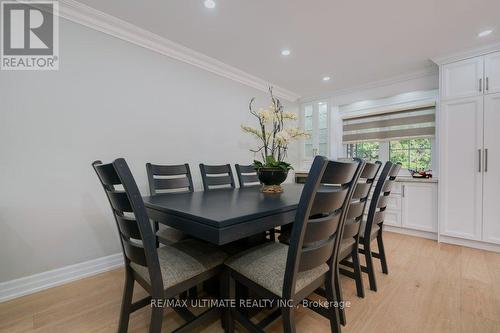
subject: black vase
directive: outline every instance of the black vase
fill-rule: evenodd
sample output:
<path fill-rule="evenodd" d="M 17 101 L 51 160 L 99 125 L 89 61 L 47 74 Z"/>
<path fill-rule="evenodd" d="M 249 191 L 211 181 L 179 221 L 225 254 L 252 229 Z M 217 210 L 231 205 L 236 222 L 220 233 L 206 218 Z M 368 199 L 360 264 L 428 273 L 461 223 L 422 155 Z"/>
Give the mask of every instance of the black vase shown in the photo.
<path fill-rule="evenodd" d="M 285 181 L 287 177 L 288 173 L 288 171 L 281 168 L 270 168 L 262 167 L 257 170 L 258 177 L 261 183 L 267 186 L 278 185 L 279 185 Z"/>

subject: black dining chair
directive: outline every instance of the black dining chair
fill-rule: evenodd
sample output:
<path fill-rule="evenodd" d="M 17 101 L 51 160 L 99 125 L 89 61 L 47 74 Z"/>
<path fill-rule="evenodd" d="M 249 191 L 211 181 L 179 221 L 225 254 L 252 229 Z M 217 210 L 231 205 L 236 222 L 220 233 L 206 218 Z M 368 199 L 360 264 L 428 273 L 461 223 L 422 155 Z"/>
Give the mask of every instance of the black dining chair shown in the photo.
<path fill-rule="evenodd" d="M 256 186 L 260 186 L 260 182 L 258 178 L 257 172 L 255 169 L 253 165 L 245 165 L 235 164 L 235 167 L 240 187 L 241 188 Z"/>
<path fill-rule="evenodd" d="M 378 161 L 374 163 L 366 162 L 365 164 L 353 194 L 351 202 L 349 206 L 343 232 L 342 239 L 340 246 L 339 256 L 340 264 L 352 268 L 352 271 L 340 266 L 338 271 L 342 274 L 354 279 L 356 284 L 357 296 L 363 298 L 364 296 L 363 278 L 358 253 L 360 232 L 364 220 L 366 205 L 374 182 L 382 163 Z M 340 279 L 336 279 L 335 287 L 340 301 L 343 301 L 341 288 Z M 339 312 L 342 325 L 346 325 L 345 311 L 341 308 Z"/>
<path fill-rule="evenodd" d="M 199 166 L 202 178 L 203 186 L 205 191 L 223 188 L 235 188 L 235 183 L 232 170 L 230 164 L 220 165 L 206 165 L 202 163 Z"/>
<path fill-rule="evenodd" d="M 234 331 L 234 318 L 251 332 L 260 332 L 281 314 L 285 333 L 295 332 L 295 327 L 293 307 L 299 304 L 319 287 L 325 284 L 327 300 L 333 303 L 337 300 L 333 281 L 338 264 L 337 256 L 341 237 L 338 237 L 341 233 L 346 214 L 346 209 L 349 203 L 362 166 L 360 162 L 346 162 L 330 161 L 321 156 L 316 156 L 311 167 L 307 181 L 303 189 L 292 230 L 290 245 L 276 242 L 269 242 L 250 249 L 228 259 L 225 263 L 229 270 L 225 273 L 227 282 L 223 292 L 226 299 L 234 294 L 234 282 L 243 285 L 262 297 L 274 300 L 278 306 L 278 310 L 256 324 L 236 309 L 224 310 L 224 324 L 227 333 Z M 332 332 L 341 332 L 337 307 L 321 308 L 311 306 L 311 309 L 329 318 Z"/>
<path fill-rule="evenodd" d="M 377 182 L 372 196 L 366 221 L 361 228 L 359 244 L 360 244 L 359 252 L 365 255 L 366 267 L 361 267 L 363 271 L 367 272 L 369 278 L 370 290 L 377 291 L 375 272 L 373 262 L 373 257 L 379 259 L 381 263 L 382 272 L 388 275 L 388 270 L 387 259 L 384 247 L 383 238 L 383 224 L 385 217 L 385 213 L 391 191 L 401 167 L 401 163 L 395 164 L 390 162 L 386 162 Z M 378 252 L 373 252 L 371 248 L 371 242 L 375 239 L 377 240 Z"/>
<path fill-rule="evenodd" d="M 194 189 L 189 164 L 175 165 L 159 165 L 147 163 L 146 168 L 148 178 L 150 194 L 153 196 L 165 193 L 172 193 L 193 192 Z M 153 221 L 154 228 L 157 239 L 157 243 L 159 242 L 163 244 L 171 244 L 184 239 L 188 238 L 188 236 L 182 232 L 174 228 L 164 225 L 160 227 L 158 222 Z"/>
<path fill-rule="evenodd" d="M 175 297 L 202 282 L 217 275 L 221 270 L 226 254 L 214 246 L 194 239 L 189 239 L 159 248 L 156 247 L 155 238 L 143 200 L 128 166 L 124 159 L 120 158 L 111 163 L 104 164 L 100 161 L 95 161 L 92 165 L 103 187 L 111 207 L 118 231 L 125 263 L 125 281 L 118 332 L 127 332 L 130 314 L 143 307 L 151 305 L 150 332 L 160 332 L 163 318 L 163 309 L 161 302 Z M 211 319 L 217 318 L 220 312 L 218 308 L 210 308 L 197 317 L 185 307 L 173 307 L 188 322 L 175 331 L 180 332 L 189 331 Z M 148 292 L 149 296 L 133 303 L 133 290 L 136 281 Z"/>

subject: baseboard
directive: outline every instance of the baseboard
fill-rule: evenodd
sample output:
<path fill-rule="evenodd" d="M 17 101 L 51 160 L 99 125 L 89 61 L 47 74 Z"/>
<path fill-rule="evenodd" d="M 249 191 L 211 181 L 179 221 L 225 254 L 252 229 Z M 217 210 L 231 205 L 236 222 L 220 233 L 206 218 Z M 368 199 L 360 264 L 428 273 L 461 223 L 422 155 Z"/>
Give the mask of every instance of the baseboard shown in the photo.
<path fill-rule="evenodd" d="M 94 275 L 117 268 L 123 265 L 123 255 L 119 253 L 108 256 L 99 258 L 84 262 L 37 274 L 13 280 L 0 283 L 0 302 L 4 302 L 15 298 L 30 294 L 73 281 Z"/>
<path fill-rule="evenodd" d="M 403 228 L 386 225 L 384 223 L 383 230 L 385 231 L 392 232 L 409 235 L 417 237 L 425 238 L 433 240 L 437 240 L 437 233 L 433 232 L 422 231 L 418 230 Z"/>
<path fill-rule="evenodd" d="M 457 238 L 449 236 L 440 235 L 439 241 L 445 243 L 446 243 L 463 246 L 473 248 L 500 253 L 500 245 L 496 244 L 479 241 Z"/>

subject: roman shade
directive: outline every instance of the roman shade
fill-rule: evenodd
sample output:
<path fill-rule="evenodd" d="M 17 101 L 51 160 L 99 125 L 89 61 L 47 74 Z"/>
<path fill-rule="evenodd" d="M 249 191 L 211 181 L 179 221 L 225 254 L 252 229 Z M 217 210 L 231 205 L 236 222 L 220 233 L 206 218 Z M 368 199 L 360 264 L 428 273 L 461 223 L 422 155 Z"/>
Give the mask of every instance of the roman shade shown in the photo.
<path fill-rule="evenodd" d="M 431 137 L 435 135 L 435 103 L 414 108 L 387 112 L 374 115 L 363 116 L 347 118 L 343 119 L 343 143 L 345 144 L 366 141 L 386 141 L 405 138 L 426 137 Z"/>

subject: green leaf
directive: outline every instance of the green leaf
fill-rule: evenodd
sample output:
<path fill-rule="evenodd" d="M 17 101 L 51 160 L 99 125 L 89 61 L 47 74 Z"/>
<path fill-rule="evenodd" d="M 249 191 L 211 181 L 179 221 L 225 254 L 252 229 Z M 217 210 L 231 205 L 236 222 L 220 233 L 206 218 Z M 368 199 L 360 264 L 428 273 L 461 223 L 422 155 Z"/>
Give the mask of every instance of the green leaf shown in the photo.
<path fill-rule="evenodd" d="M 263 163 L 261 161 L 255 160 L 253 161 L 253 165 L 255 169 L 259 169 L 263 167 Z"/>

